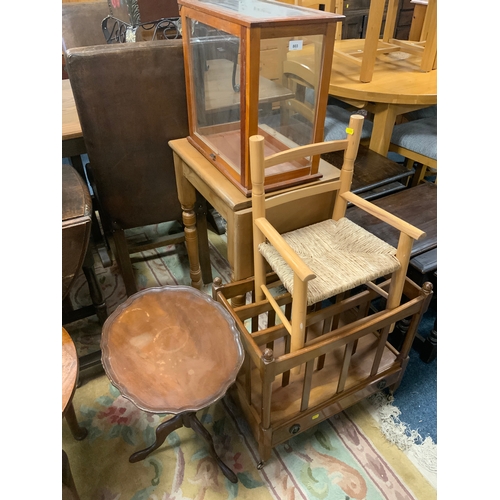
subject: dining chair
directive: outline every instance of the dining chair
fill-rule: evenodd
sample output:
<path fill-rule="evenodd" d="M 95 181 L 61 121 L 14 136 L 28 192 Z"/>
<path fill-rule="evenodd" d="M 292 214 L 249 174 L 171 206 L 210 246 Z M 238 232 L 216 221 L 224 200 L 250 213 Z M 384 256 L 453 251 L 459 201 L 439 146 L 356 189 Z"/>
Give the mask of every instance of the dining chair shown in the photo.
<path fill-rule="evenodd" d="M 94 2 L 62 3 L 62 79 L 68 79 L 66 67 L 66 52 L 69 48 L 107 44 L 101 27 L 102 20 L 109 14 L 109 9 L 107 1 L 98 0 Z"/>
<path fill-rule="evenodd" d="M 107 0 L 98 0 L 94 2 L 76 2 L 62 4 L 62 41 L 63 53 L 71 48 L 107 44 L 102 30 L 102 21 L 110 12 Z"/>
<path fill-rule="evenodd" d="M 337 45 L 334 49 L 334 54 L 360 67 L 360 82 L 367 83 L 372 81 L 376 59 L 380 55 L 399 51 L 417 55 L 421 57 L 420 70 L 427 72 L 437 68 L 437 0 L 429 0 L 426 15 L 426 28 L 422 35 L 423 39 L 415 40 L 401 40 L 394 38 L 397 14 L 400 0 L 372 0 L 370 4 L 365 39 L 360 48 L 356 47 L 355 51 L 343 51 Z"/>
<path fill-rule="evenodd" d="M 316 90 L 318 86 L 319 75 L 315 72 L 315 62 L 318 58 L 315 49 L 313 58 L 302 59 L 290 54 L 283 63 L 283 75 L 287 80 L 287 84 L 294 92 L 294 97 L 286 101 L 285 105 L 288 116 L 295 113 L 301 116 L 306 123 L 313 123 Z M 326 105 L 326 112 L 324 126 L 324 141 L 336 140 L 345 137 L 345 129 L 349 121 L 351 114 L 356 113 L 364 115 L 364 110 L 348 109 L 342 102 L 335 99 L 329 99 L 335 102 Z M 372 120 L 366 119 L 363 123 L 360 141 L 367 144 L 372 134 L 373 124 Z"/>
<path fill-rule="evenodd" d="M 352 114 L 359 114 L 364 117 L 365 116 L 362 110 L 350 110 L 342 106 L 334 104 L 327 104 L 324 132 L 324 141 L 338 140 L 345 136 L 345 132 L 346 124 L 348 124 Z M 361 144 L 368 143 L 372 133 L 373 127 L 373 122 L 369 119 L 365 117 L 362 128 L 360 139 Z"/>
<path fill-rule="evenodd" d="M 303 7 L 320 10 L 327 12 L 342 14 L 343 12 L 343 0 L 277 0 L 281 2 L 294 5 L 298 5 Z M 340 39 L 342 34 L 342 23 L 338 21 L 336 29 L 335 39 Z"/>
<path fill-rule="evenodd" d="M 182 41 L 178 40 L 160 40 L 153 42 L 141 42 L 69 49 L 67 53 L 67 65 L 88 156 L 87 175 L 99 204 L 99 216 L 124 280 L 127 296 L 137 292 L 138 288 L 130 255 L 168 245 L 184 243 L 186 236 L 182 212 L 177 193 L 173 154 L 168 141 L 188 136 L 188 125 Z M 208 242 L 207 238 L 200 240 L 202 260 L 202 276 L 191 275 L 193 286 L 201 287 L 202 281 L 211 282 Z M 150 228 L 168 222 L 165 234 L 136 234 L 132 240 L 131 229 Z M 204 209 L 198 213 L 198 223 L 203 223 Z"/>
<path fill-rule="evenodd" d="M 351 115 L 344 139 L 301 146 L 265 157 L 265 145 L 263 136 L 250 137 L 250 157 L 252 180 L 252 202 L 255 296 L 255 302 L 267 299 L 291 336 L 291 352 L 302 349 L 305 341 L 307 309 L 311 307 L 319 307 L 323 300 L 336 300 L 343 303 L 343 294 L 359 286 L 366 285 L 368 290 L 373 291 L 385 301 L 385 310 L 390 311 L 397 308 L 400 304 L 413 241 L 424 237 L 425 233 L 417 228 L 379 208 L 350 191 L 354 163 L 357 154 L 364 117 L 357 115 Z M 286 162 L 303 161 L 304 156 L 344 150 L 344 161 L 338 183 L 311 185 L 306 189 L 292 191 L 266 200 L 264 194 L 264 169 Z M 328 190 L 337 191 L 331 218 L 281 235 L 266 217 L 266 211 L 287 202 L 296 201 L 303 196 L 315 195 Z M 344 217 L 348 201 L 400 231 L 399 243 L 396 249 Z M 291 322 L 284 314 L 266 284 L 266 273 L 269 267 L 276 273 L 284 287 L 292 297 Z M 379 331 L 380 339 L 379 346 L 384 344 L 394 324 L 390 324 Z M 380 284 L 376 280 L 390 276 L 390 283 Z"/>
<path fill-rule="evenodd" d="M 395 152 L 407 159 L 407 168 L 415 168 L 415 173 L 411 185 L 415 186 L 421 183 L 424 179 L 429 168 L 437 171 L 437 116 L 430 116 L 402 123 L 394 126 L 389 147 L 389 151 Z M 437 174 L 436 172 L 435 181 L 437 184 Z"/>
<path fill-rule="evenodd" d="M 79 359 L 75 345 L 69 333 L 62 327 L 62 388 L 61 392 L 62 398 L 62 416 L 69 428 L 74 439 L 80 441 L 86 438 L 88 434 L 88 429 L 82 426 L 78 421 L 73 403 L 73 397 L 77 386 L 79 375 Z M 67 454 L 62 449 L 62 496 L 63 500 L 79 500 L 79 496 L 76 488 Z"/>

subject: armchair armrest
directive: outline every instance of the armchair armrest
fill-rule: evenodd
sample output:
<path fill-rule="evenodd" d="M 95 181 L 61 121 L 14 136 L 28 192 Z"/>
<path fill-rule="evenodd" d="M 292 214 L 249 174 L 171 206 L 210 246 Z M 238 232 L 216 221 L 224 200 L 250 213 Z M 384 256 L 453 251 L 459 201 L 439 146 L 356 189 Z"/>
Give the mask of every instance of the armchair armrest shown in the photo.
<path fill-rule="evenodd" d="M 412 225 L 381 208 L 353 193 L 348 190 L 340 195 L 347 201 L 352 203 L 373 216 L 383 221 L 397 229 L 403 233 L 417 241 L 426 236 L 426 233 Z"/>
<path fill-rule="evenodd" d="M 269 222 L 269 221 L 263 217 L 255 219 L 255 224 L 261 231 L 273 246 L 277 250 L 301 281 L 305 282 L 315 278 L 316 276 L 311 270 L 300 258 L 296 253 Z"/>

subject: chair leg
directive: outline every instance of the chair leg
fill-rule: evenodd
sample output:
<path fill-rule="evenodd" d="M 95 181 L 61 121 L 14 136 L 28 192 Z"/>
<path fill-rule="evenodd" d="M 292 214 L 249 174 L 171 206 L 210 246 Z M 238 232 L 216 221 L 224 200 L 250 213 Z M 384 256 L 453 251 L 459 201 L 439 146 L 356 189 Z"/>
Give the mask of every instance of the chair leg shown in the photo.
<path fill-rule="evenodd" d="M 126 290 L 127 296 L 130 296 L 138 292 L 132 264 L 128 250 L 128 246 L 124 231 L 123 229 L 115 227 L 113 229 L 113 240 L 115 249 L 115 256 L 123 278 Z"/>
<path fill-rule="evenodd" d="M 62 449 L 62 482 L 63 488 L 62 492 L 63 496 L 63 500 L 68 499 L 75 500 L 79 500 L 79 496 L 76 489 L 70 466 L 68 457 L 65 451 Z"/>
<path fill-rule="evenodd" d="M 102 291 L 97 280 L 94 268 L 94 260 L 91 248 L 89 247 L 86 254 L 82 268 L 86 278 L 89 289 L 91 300 L 98 318 L 100 325 L 103 325 L 108 315 L 106 304 L 103 297 Z"/>
<path fill-rule="evenodd" d="M 436 319 L 433 326 L 432 330 L 426 338 L 421 348 L 420 353 L 420 359 L 426 363 L 430 363 L 436 358 L 437 354 L 437 319 Z"/>
<path fill-rule="evenodd" d="M 415 167 L 415 173 L 413 176 L 412 182 L 411 183 L 411 187 L 414 187 L 422 183 L 423 180 L 426 172 L 427 168 L 425 165 L 417 163 Z M 412 162 L 414 166 L 416 162 L 412 161 Z"/>

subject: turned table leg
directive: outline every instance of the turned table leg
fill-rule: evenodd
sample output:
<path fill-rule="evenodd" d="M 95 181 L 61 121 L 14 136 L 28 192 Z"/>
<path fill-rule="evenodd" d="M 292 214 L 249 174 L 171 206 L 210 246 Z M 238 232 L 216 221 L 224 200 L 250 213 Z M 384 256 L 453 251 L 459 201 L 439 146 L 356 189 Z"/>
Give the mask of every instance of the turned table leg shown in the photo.
<path fill-rule="evenodd" d="M 195 210 L 196 202 L 196 191 L 194 188 L 183 175 L 183 161 L 174 151 L 174 162 L 177 188 L 179 200 L 183 211 L 182 216 L 184 226 L 184 230 L 190 268 L 191 285 L 197 289 L 201 289 L 203 284 L 199 258 L 198 239 L 196 225 L 196 214 Z"/>

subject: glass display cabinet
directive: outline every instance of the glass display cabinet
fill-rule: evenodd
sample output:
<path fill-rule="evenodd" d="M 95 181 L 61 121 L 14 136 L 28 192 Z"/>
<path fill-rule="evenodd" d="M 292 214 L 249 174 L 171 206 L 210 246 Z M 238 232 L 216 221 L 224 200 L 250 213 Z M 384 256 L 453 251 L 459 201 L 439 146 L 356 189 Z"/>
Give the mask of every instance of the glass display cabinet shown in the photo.
<path fill-rule="evenodd" d="M 190 130 L 188 140 L 247 196 L 251 196 L 251 187 L 248 138 L 256 133 L 265 137 L 265 156 L 294 147 L 323 141 L 325 115 L 331 70 L 336 23 L 345 17 L 339 15 L 268 0 L 178 0 L 181 14 Z M 316 180 L 321 176 L 318 170 L 320 157 L 316 156 L 274 166 L 266 171 L 265 188 L 268 192 Z"/>

